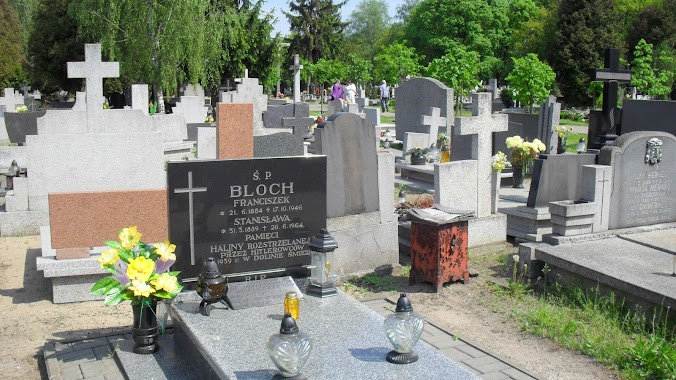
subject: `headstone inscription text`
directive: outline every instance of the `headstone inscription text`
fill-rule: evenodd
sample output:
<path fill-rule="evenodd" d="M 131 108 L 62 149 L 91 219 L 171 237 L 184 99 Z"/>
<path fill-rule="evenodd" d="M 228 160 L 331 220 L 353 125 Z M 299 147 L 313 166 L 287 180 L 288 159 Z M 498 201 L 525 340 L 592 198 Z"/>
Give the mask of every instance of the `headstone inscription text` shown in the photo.
<path fill-rule="evenodd" d="M 647 225 L 659 223 L 663 221 L 669 221 L 672 215 L 674 206 L 671 202 L 671 196 L 673 189 L 673 179 L 670 178 L 666 170 L 655 170 L 650 171 L 634 173 L 634 177 L 629 181 L 627 189 L 628 196 L 634 200 L 625 205 L 626 209 L 624 217 L 630 224 L 639 225 Z"/>
<path fill-rule="evenodd" d="M 222 275 L 263 272 L 273 270 L 310 265 L 310 251 L 305 247 L 310 237 L 326 226 L 326 156 L 311 157 L 289 157 L 237 160 L 169 162 L 167 166 L 169 217 L 169 239 L 176 247 L 177 262 L 172 269 L 181 271 L 181 279 L 189 281 L 197 278 L 202 270 L 202 263 L 209 257 L 215 257 Z"/>

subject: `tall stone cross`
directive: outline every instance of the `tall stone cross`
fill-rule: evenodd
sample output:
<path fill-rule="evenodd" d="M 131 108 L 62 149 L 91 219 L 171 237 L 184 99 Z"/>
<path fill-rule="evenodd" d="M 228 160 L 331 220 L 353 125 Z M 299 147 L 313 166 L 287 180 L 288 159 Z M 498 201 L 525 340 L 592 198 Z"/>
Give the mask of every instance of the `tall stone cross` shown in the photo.
<path fill-rule="evenodd" d="M 490 93 L 483 92 L 472 94 L 472 117 L 456 117 L 455 122 L 456 128 L 455 133 L 461 135 L 472 135 L 471 159 L 477 160 L 477 183 L 478 217 L 490 216 L 491 212 L 491 181 L 492 133 L 506 131 L 508 130 L 508 116 L 505 114 L 492 114 L 492 101 Z"/>
<path fill-rule="evenodd" d="M 85 44 L 85 62 L 67 62 L 67 74 L 68 78 L 85 78 L 86 82 L 86 103 L 88 130 L 91 132 L 103 132 L 103 127 L 101 120 L 101 116 L 104 102 L 103 93 L 103 78 L 119 77 L 119 62 L 101 62 L 101 44 Z"/>
<path fill-rule="evenodd" d="M 301 117 L 297 116 L 293 118 L 282 118 L 282 126 L 285 128 L 292 128 L 292 133 L 296 136 L 303 138 L 305 138 L 308 133 L 308 127 L 314 124 L 315 119 L 311 117 Z"/>
<path fill-rule="evenodd" d="M 631 70 L 619 69 L 619 61 L 620 53 L 618 49 L 605 49 L 604 68 L 594 70 L 591 76 L 591 80 L 604 82 L 603 99 L 602 109 L 600 114 L 594 110 L 590 116 L 589 140 L 590 148 L 599 149 L 608 141 L 614 140 L 616 134 L 622 133 L 614 127 L 621 125 L 621 110 L 617 107 L 619 83 L 627 83 L 631 81 Z"/>
<path fill-rule="evenodd" d="M 428 148 L 431 145 L 436 143 L 438 137 L 438 133 L 439 127 L 446 126 L 448 120 L 444 117 L 441 117 L 440 114 L 441 110 L 437 107 L 430 107 L 429 115 L 421 115 L 421 125 L 425 126 L 429 126 L 429 140 L 427 146 Z"/>
<path fill-rule="evenodd" d="M 295 53 L 294 57 L 294 61 L 293 65 L 288 68 L 293 71 L 294 73 L 293 77 L 294 79 L 293 98 L 295 103 L 301 102 L 300 81 L 300 70 L 303 69 L 303 65 L 300 64 L 299 55 Z"/>
<path fill-rule="evenodd" d="M 23 94 L 24 97 L 27 97 L 29 94 L 30 89 L 31 91 L 31 86 L 30 86 L 26 84 L 22 85 L 20 89 Z"/>
<path fill-rule="evenodd" d="M 208 191 L 206 187 L 193 187 L 193 172 L 189 170 L 188 175 L 188 188 L 178 188 L 174 190 L 174 193 L 179 194 L 184 193 L 188 193 L 189 211 L 189 222 L 190 244 L 191 265 L 195 266 L 195 259 L 194 236 L 194 205 L 193 194 L 199 192 L 204 192 Z"/>

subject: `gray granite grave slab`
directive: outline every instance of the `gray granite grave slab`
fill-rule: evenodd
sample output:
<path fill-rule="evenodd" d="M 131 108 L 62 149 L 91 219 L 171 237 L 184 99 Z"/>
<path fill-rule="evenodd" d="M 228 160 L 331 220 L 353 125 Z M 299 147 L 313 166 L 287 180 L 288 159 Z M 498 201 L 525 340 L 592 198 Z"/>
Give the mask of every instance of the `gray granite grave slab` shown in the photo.
<path fill-rule="evenodd" d="M 303 143 L 303 137 L 286 132 L 280 132 L 272 134 L 260 136 L 254 136 L 254 157 L 258 158 L 265 157 L 303 156 L 304 152 Z"/>
<path fill-rule="evenodd" d="M 317 154 L 327 155 L 327 217 L 335 217 L 378 210 L 379 205 L 378 194 L 378 171 L 376 151 L 376 138 L 375 129 L 370 127 L 370 123 L 357 115 L 346 113 L 339 113 L 333 115 L 315 129 L 315 140 Z"/>
<path fill-rule="evenodd" d="M 440 108 L 436 107 L 431 107 L 428 113 L 421 116 L 420 124 L 424 126 L 429 128 L 428 132 L 429 140 L 426 146 L 428 147 L 433 144 L 436 144 L 440 128 L 442 127 L 446 128 L 447 124 L 447 117 L 440 117 Z"/>
<path fill-rule="evenodd" d="M 555 131 L 555 127 L 559 125 L 560 121 L 560 114 L 561 104 L 556 102 L 556 98 L 550 95 L 545 102 L 540 105 L 540 110 L 538 120 L 538 138 L 544 143 L 547 148 L 544 153 L 553 154 L 557 154 L 558 139 L 558 135 Z"/>
<path fill-rule="evenodd" d="M 313 348 L 308 362 L 301 372 L 311 379 L 437 379 L 475 379 L 476 377 L 426 343 L 421 341 L 415 346 L 420 358 L 417 362 L 407 365 L 396 365 L 385 362 L 385 356 L 391 349 L 383 331 L 383 317 L 340 291 L 337 296 L 323 299 L 308 297 L 302 303 L 298 327 L 312 338 Z M 214 309 L 208 318 L 198 314 L 198 299 L 196 293 L 180 294 L 169 308 L 175 327 L 176 343 L 189 355 L 193 356 L 197 368 L 202 368 L 201 363 L 208 364 L 211 370 L 200 373 L 204 377 L 227 379 L 269 379 L 277 372 L 265 350 L 265 343 L 269 336 L 278 332 L 282 310 L 281 306 L 268 306 L 260 308 L 230 311 Z M 237 347 L 242 354 L 233 354 L 232 347 Z"/>
<path fill-rule="evenodd" d="M 381 112 L 380 108 L 370 108 L 364 107 L 359 111 L 365 114 L 367 120 L 376 126 L 380 126 L 381 124 L 381 117 L 380 112 Z"/>
<path fill-rule="evenodd" d="M 174 114 L 182 114 L 186 123 L 199 123 L 204 122 L 208 112 L 208 108 L 204 104 L 204 97 L 192 96 L 181 96 L 175 107 L 171 108 Z"/>
<path fill-rule="evenodd" d="M 199 127 L 204 127 L 215 126 L 215 124 L 213 123 L 187 123 L 186 126 L 187 133 L 187 137 L 186 140 L 191 141 L 197 141 L 197 131 Z"/>
<path fill-rule="evenodd" d="M 676 255 L 676 229 L 667 229 L 663 230 L 660 230 L 636 233 L 628 234 L 619 234 L 618 237 L 622 239 L 630 241 L 648 247 L 674 254 Z"/>
<path fill-rule="evenodd" d="M 527 204 L 530 207 L 545 207 L 551 202 L 565 200 L 581 200 L 581 187 L 582 167 L 585 165 L 593 165 L 595 162 L 595 155 L 591 154 L 562 154 L 560 155 L 541 155 L 539 159 L 534 162 L 533 172 Z"/>
<path fill-rule="evenodd" d="M 8 191 L 5 197 L 5 210 L 9 212 L 28 211 L 29 207 L 28 196 L 28 178 L 24 177 L 16 177 L 13 181 L 13 190 Z"/>
<path fill-rule="evenodd" d="M 676 173 L 676 137 L 666 132 L 633 132 L 623 135 L 616 139 L 613 145 L 603 147 L 599 156 L 599 164 L 613 166 L 613 172 L 612 176 L 609 218 L 609 228 L 613 229 L 636 226 L 671 222 L 676 221 L 676 191 L 673 184 Z M 654 137 L 660 141 L 661 160 L 653 164 L 647 161 L 647 142 Z"/>
<path fill-rule="evenodd" d="M 553 246 L 541 246 L 536 249 L 536 258 L 546 263 L 551 267 L 557 267 L 572 272 L 595 282 L 605 285 L 654 304 L 672 308 L 676 307 L 676 281 L 671 277 L 673 255 L 618 238 L 610 238 L 599 240 Z"/>
<path fill-rule="evenodd" d="M 87 133 L 87 126 L 86 111 L 76 110 L 47 110 L 44 116 L 37 119 L 37 130 L 38 134 L 78 134 Z"/>
<path fill-rule="evenodd" d="M 162 136 L 163 142 L 180 142 L 188 138 L 186 122 L 183 114 L 160 114 L 154 115 L 149 118 L 152 122 L 152 131 L 156 131 L 161 132 Z"/>
<path fill-rule="evenodd" d="M 478 203 L 477 194 L 478 196 L 476 175 L 478 162 L 475 160 L 466 160 L 437 164 L 434 165 L 435 203 L 439 203 L 442 206 L 447 207 L 453 210 L 474 212 L 476 216 Z"/>
<path fill-rule="evenodd" d="M 141 110 L 145 115 L 149 115 L 149 111 L 148 84 L 134 84 L 131 86 L 132 96 L 132 109 L 137 110 Z"/>
<path fill-rule="evenodd" d="M 29 202 L 31 210 L 47 210 L 47 194 L 51 192 L 64 192 L 143 189 L 156 189 L 165 187 L 165 180 L 162 137 L 159 132 L 142 132 L 140 133 L 100 133 L 71 135 L 67 138 L 55 134 L 27 136 L 27 155 L 30 166 L 29 189 Z M 55 157 L 64 157 L 69 159 L 55 159 Z M 125 170 L 121 168 L 134 168 L 134 170 Z"/>
<path fill-rule="evenodd" d="M 276 106 L 288 104 L 288 101 L 285 99 L 268 99 L 268 106 Z"/>
<path fill-rule="evenodd" d="M 508 116 L 508 130 L 501 132 L 495 132 L 493 136 L 494 140 L 493 154 L 497 153 L 497 151 L 501 151 L 509 156 L 509 150 L 506 145 L 506 138 L 517 135 L 531 142 L 534 138 L 538 138 L 538 115 L 512 112 L 505 112 Z"/>
<path fill-rule="evenodd" d="M 5 120 L 5 124 L 9 141 L 18 144 L 25 144 L 26 135 L 35 135 L 38 133 L 37 128 L 37 119 L 45 115 L 46 111 L 39 111 L 37 112 L 24 112 L 20 113 L 8 112 L 4 112 Z"/>
<path fill-rule="evenodd" d="M 594 215 L 594 221 L 592 231 L 597 232 L 606 231 L 608 228 L 608 222 L 610 206 L 610 201 L 611 189 L 610 182 L 612 171 L 611 166 L 599 165 L 583 165 L 582 170 L 581 197 L 582 200 L 590 201 L 596 203 L 596 209 Z"/>
<path fill-rule="evenodd" d="M 327 104 L 327 114 L 329 117 L 339 112 L 343 112 L 343 104 L 341 100 L 330 100 Z"/>
<path fill-rule="evenodd" d="M 440 109 L 440 115 L 452 121 L 454 116 L 453 107 L 453 89 L 448 87 L 438 80 L 430 78 L 411 78 L 397 88 L 396 107 L 395 111 L 396 127 L 397 136 L 404 136 L 406 132 L 428 133 L 428 129 L 420 124 L 421 117 L 428 114 L 430 107 L 435 107 Z"/>
<path fill-rule="evenodd" d="M 263 113 L 263 121 L 265 128 L 282 128 L 282 118 L 289 118 L 294 117 L 294 104 L 286 104 L 284 105 L 268 105 L 267 111 Z"/>
<path fill-rule="evenodd" d="M 167 334 L 169 335 L 160 336 L 158 342 L 160 349 L 157 353 L 150 355 L 140 355 L 133 352 L 134 343 L 133 339 L 127 338 L 116 343 L 115 355 L 118 362 L 122 365 L 126 378 L 131 379 L 175 380 L 201 380 L 196 368 L 182 355 L 174 340 L 174 334 Z"/>
<path fill-rule="evenodd" d="M 204 159 L 217 159 L 217 130 L 216 125 L 205 125 L 197 128 L 197 158 Z"/>
<path fill-rule="evenodd" d="M 429 148 L 428 141 L 429 143 L 429 134 L 427 133 L 405 132 L 407 133 L 404 135 L 403 146 L 403 152 L 405 153 L 412 149 L 416 147 Z"/>
<path fill-rule="evenodd" d="M 39 233 L 39 226 L 49 224 L 49 215 L 48 211 L 38 210 L 40 211 L 0 212 L 0 232 L 1 236 L 15 236 L 20 234 L 24 235 L 35 235 Z"/>
<path fill-rule="evenodd" d="M 379 200 L 379 208 L 381 216 L 381 223 L 385 223 L 397 221 L 397 216 L 395 212 L 394 197 L 395 157 L 392 153 L 384 151 L 378 151 L 377 155 L 378 159 L 378 178 Z"/>

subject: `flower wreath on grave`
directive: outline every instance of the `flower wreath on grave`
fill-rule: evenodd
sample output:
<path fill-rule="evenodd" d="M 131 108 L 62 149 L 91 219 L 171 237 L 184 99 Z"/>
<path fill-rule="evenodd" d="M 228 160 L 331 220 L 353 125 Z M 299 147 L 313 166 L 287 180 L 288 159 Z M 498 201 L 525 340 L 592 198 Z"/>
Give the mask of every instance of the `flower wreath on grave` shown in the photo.
<path fill-rule="evenodd" d="M 493 156 L 492 157 L 492 162 L 491 166 L 493 172 L 501 172 L 503 169 L 511 167 L 511 163 L 507 160 L 506 155 L 500 151 L 499 151 Z"/>
<path fill-rule="evenodd" d="M 406 152 L 406 154 L 411 156 L 412 157 L 423 157 L 428 152 L 428 148 L 419 147 L 415 147 L 410 149 Z"/>
<path fill-rule="evenodd" d="M 506 138 L 506 144 L 510 151 L 513 167 L 522 167 L 526 161 L 536 158 L 538 154 L 546 149 L 545 145 L 538 139 L 535 139 L 531 142 L 526 141 L 518 135 Z"/>
<path fill-rule="evenodd" d="M 103 251 L 97 261 L 101 264 L 101 268 L 110 271 L 111 275 L 102 279 L 95 283 L 90 291 L 94 295 L 105 296 L 104 304 L 111 306 L 118 304 L 128 299 L 134 305 L 148 306 L 159 299 L 174 299 L 184 287 L 178 283 L 177 275 L 181 272 L 176 271 L 172 272 L 168 271 L 172 264 L 177 260 L 174 253 L 176 246 L 167 240 L 153 245 L 149 245 L 140 241 L 142 234 L 138 232 L 137 226 L 122 229 L 118 233 L 119 241 L 108 241 L 104 244 L 111 248 Z"/>

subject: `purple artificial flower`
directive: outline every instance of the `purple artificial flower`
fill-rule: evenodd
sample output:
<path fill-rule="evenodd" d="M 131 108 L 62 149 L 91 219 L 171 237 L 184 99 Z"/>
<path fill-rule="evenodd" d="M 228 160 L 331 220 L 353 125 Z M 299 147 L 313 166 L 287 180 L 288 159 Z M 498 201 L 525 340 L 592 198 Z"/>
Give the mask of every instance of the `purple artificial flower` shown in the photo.
<path fill-rule="evenodd" d="M 168 259 L 165 263 L 161 258 L 157 258 L 159 259 L 155 262 L 155 268 L 156 274 L 161 274 L 167 272 L 170 267 L 175 263 L 175 260 Z"/>
<path fill-rule="evenodd" d="M 120 260 L 114 264 L 114 268 L 116 275 L 115 273 L 112 277 L 120 283 L 120 284 L 125 285 L 130 282 L 130 280 L 127 274 L 127 272 L 128 264 L 122 260 Z"/>

